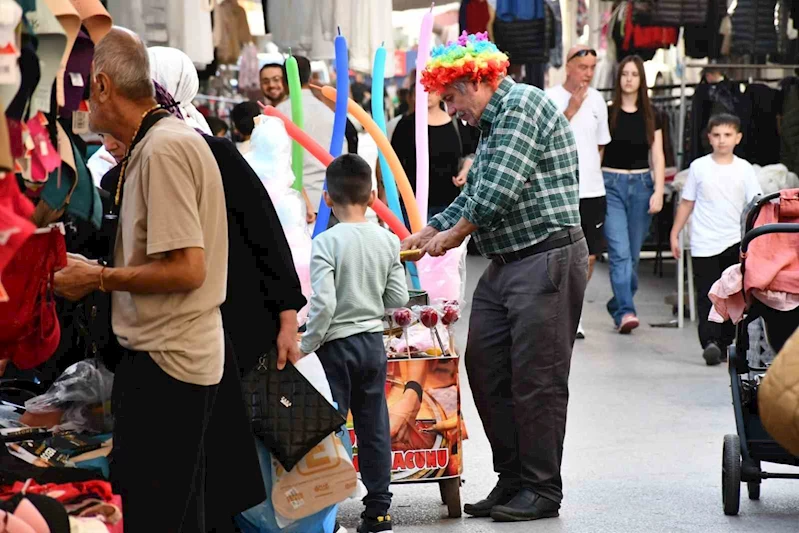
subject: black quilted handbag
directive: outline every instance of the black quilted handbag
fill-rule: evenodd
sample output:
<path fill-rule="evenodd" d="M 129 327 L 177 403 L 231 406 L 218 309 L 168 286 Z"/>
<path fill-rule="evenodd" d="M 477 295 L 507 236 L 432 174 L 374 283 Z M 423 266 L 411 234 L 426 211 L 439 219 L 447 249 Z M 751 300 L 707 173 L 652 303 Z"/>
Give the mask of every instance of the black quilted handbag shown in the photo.
<path fill-rule="evenodd" d="M 291 470 L 307 453 L 333 432 L 338 430 L 347 421 L 306 378 L 289 362 L 283 370 L 277 370 L 277 353 L 273 350 L 261 357 L 257 366 L 245 376 L 242 383 L 249 417 L 253 431 L 287 471 Z"/>

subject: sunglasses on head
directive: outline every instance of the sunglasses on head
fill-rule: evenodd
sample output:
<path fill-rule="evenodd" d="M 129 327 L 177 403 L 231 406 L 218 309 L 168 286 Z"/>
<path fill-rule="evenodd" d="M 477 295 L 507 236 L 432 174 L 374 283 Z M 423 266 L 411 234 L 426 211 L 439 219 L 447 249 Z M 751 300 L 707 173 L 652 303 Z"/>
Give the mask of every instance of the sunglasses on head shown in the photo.
<path fill-rule="evenodd" d="M 581 58 L 590 55 L 597 57 L 597 52 L 593 49 L 582 49 L 573 54 L 572 56 L 568 58 L 568 62 L 576 58 Z"/>

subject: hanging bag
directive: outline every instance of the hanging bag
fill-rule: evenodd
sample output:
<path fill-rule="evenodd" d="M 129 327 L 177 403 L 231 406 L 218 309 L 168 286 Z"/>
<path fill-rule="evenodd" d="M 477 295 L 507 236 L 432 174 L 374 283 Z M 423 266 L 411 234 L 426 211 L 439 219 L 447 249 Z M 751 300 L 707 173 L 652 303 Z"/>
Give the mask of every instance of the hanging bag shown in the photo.
<path fill-rule="evenodd" d="M 345 419 L 317 389 L 289 361 L 283 370 L 277 370 L 277 354 L 274 349 L 261 357 L 257 366 L 243 378 L 243 386 L 246 405 L 254 434 L 262 441 L 287 472 L 291 471 L 304 456 L 345 423 Z"/>

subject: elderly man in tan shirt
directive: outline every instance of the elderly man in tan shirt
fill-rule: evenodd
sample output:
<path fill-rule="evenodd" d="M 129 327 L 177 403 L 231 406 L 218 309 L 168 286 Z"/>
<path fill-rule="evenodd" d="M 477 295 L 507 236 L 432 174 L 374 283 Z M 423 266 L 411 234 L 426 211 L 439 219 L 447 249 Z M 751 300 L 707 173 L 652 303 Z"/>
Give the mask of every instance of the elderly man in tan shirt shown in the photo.
<path fill-rule="evenodd" d="M 193 129 L 156 105 L 147 51 L 138 36 L 116 27 L 95 47 L 90 104 L 90 125 L 94 132 L 111 134 L 129 148 L 122 165 L 115 202 L 120 216 L 112 267 L 71 259 L 67 267 L 56 275 L 55 288 L 60 295 L 76 300 L 95 290 L 111 292 L 113 329 L 124 350 L 117 369 L 113 397 L 115 420 L 112 478 L 124 501 L 126 531 L 146 531 L 155 522 L 159 531 L 205 532 L 203 440 L 225 358 L 225 340 L 219 306 L 225 301 L 228 245 L 225 198 L 219 169 L 208 145 Z M 153 453 L 153 442 L 164 445 Z"/>

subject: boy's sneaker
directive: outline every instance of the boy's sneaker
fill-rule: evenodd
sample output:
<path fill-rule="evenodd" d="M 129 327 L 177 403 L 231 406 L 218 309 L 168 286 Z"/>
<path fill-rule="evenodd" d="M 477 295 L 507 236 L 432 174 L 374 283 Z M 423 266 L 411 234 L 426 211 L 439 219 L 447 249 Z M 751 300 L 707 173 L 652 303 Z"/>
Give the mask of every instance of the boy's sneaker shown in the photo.
<path fill-rule="evenodd" d="M 708 343 L 703 352 L 703 357 L 706 362 L 707 366 L 714 366 L 720 364 L 722 355 L 722 351 L 716 343 L 712 342 Z"/>
<path fill-rule="evenodd" d="M 358 529 L 358 533 L 377 533 L 389 531 L 393 531 L 391 516 L 388 514 L 374 518 L 363 516 L 362 514 L 362 521 Z"/>

